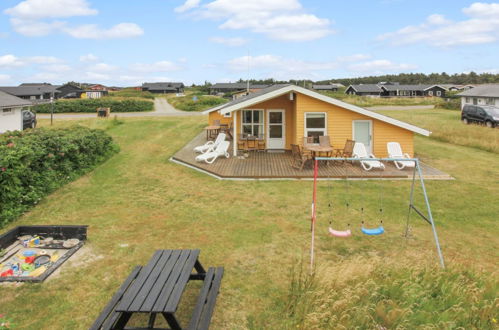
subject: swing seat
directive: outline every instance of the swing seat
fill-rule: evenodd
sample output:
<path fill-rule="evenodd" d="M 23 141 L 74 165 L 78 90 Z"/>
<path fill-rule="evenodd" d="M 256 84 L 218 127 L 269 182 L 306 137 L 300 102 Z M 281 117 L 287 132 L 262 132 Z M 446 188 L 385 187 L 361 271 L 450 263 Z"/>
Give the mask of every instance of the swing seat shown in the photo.
<path fill-rule="evenodd" d="M 361 230 L 364 234 L 369 235 L 380 235 L 384 233 L 384 229 L 383 226 L 379 226 L 378 228 L 374 228 L 370 229 L 362 227 L 361 226 Z"/>
<path fill-rule="evenodd" d="M 347 237 L 351 236 L 351 231 L 350 229 L 343 231 L 341 231 L 335 230 L 330 227 L 329 228 L 329 233 L 331 236 L 340 237 Z"/>

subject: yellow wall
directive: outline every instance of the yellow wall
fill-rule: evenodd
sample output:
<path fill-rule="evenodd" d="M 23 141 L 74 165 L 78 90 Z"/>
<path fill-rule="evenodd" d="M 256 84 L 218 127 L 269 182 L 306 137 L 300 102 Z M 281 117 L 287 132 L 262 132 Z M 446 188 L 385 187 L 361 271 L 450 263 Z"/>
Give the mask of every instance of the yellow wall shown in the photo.
<path fill-rule="evenodd" d="M 335 148 L 342 148 L 347 139 L 353 139 L 352 124 L 353 120 L 372 120 L 373 148 L 373 152 L 376 157 L 388 157 L 386 146 L 386 142 L 399 142 L 403 151 L 413 156 L 413 132 L 404 129 L 372 118 L 322 101 L 302 94 L 297 94 L 296 99 L 296 136 L 295 143 L 301 144 L 304 134 L 304 112 L 326 112 L 328 121 L 327 126 L 327 134 L 330 136 L 331 142 Z"/>
<path fill-rule="evenodd" d="M 414 151 L 413 142 L 413 132 L 404 129 L 372 118 L 322 101 L 296 92 L 294 96 L 294 101 L 289 101 L 289 93 L 250 107 L 247 109 L 264 110 L 264 128 L 266 134 L 267 132 L 267 110 L 281 109 L 285 110 L 286 136 L 286 140 L 285 145 L 286 149 L 291 149 L 290 144 L 302 144 L 304 133 L 304 124 L 305 112 L 326 112 L 328 121 L 327 126 L 327 134 L 330 136 L 331 142 L 335 148 L 342 148 L 347 139 L 353 139 L 352 124 L 353 120 L 372 120 L 373 148 L 373 152 L 376 157 L 388 157 L 386 146 L 387 142 L 399 142 L 404 152 L 412 156 Z M 225 118 L 216 111 L 209 113 L 209 124 L 212 125 L 214 120 L 218 119 L 221 123 L 226 124 L 232 123 L 233 117 Z M 241 111 L 238 111 L 237 136 L 241 133 L 242 121 Z"/>

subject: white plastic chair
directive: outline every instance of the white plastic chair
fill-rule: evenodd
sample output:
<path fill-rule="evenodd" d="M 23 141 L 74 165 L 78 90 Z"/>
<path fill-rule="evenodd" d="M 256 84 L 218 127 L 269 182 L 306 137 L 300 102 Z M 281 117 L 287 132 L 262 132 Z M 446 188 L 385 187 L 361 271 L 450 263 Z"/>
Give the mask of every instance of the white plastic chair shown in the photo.
<path fill-rule="evenodd" d="M 387 149 L 389 157 L 390 158 L 411 158 L 409 154 L 405 153 L 403 153 L 400 144 L 397 142 L 388 142 L 387 145 Z M 394 161 L 395 166 L 400 170 L 404 169 L 406 167 L 414 168 L 415 166 L 415 162 L 413 161 Z"/>
<path fill-rule="evenodd" d="M 207 142 L 203 145 L 195 147 L 194 150 L 197 153 L 204 153 L 213 151 L 221 142 L 225 141 L 226 135 L 225 133 L 219 133 L 215 141 L 209 141 Z"/>
<path fill-rule="evenodd" d="M 356 142 L 354 146 L 353 153 L 353 158 L 359 158 L 360 163 L 364 170 L 368 171 L 374 168 L 376 168 L 384 170 L 385 167 L 384 164 L 377 160 L 367 160 L 371 158 L 377 158 L 372 154 L 368 154 L 366 148 L 364 144 L 359 142 Z"/>
<path fill-rule="evenodd" d="M 210 151 L 203 154 L 199 155 L 195 158 L 196 161 L 201 162 L 203 161 L 209 164 L 211 164 L 220 156 L 224 156 L 227 158 L 231 157 L 227 151 L 229 147 L 230 143 L 227 141 L 223 141 L 212 151 Z"/>

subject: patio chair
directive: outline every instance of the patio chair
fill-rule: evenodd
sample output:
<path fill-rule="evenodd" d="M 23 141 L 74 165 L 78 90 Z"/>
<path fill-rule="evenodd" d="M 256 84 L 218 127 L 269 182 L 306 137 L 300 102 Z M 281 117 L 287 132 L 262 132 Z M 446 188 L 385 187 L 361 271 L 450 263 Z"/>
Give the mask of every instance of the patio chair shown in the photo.
<path fill-rule="evenodd" d="M 220 156 L 224 156 L 227 158 L 231 157 L 230 156 L 229 152 L 228 154 L 228 150 L 230 143 L 227 141 L 222 141 L 214 150 L 197 156 L 195 159 L 196 161 L 201 162 L 203 161 L 209 164 L 211 164 Z"/>
<path fill-rule="evenodd" d="M 312 160 L 311 154 L 307 153 L 303 153 L 301 150 L 300 146 L 295 144 L 291 144 L 292 156 L 292 167 L 302 170 L 304 166 L 307 162 Z"/>
<path fill-rule="evenodd" d="M 389 158 L 411 158 L 409 154 L 405 153 L 403 153 L 400 144 L 397 142 L 388 142 L 387 145 L 388 154 Z M 394 161 L 395 166 L 400 170 L 404 169 L 406 167 L 410 168 L 414 168 L 415 166 L 415 162 L 413 161 Z"/>
<path fill-rule="evenodd" d="M 195 147 L 194 150 L 197 153 L 204 153 L 212 151 L 222 142 L 225 141 L 226 135 L 225 133 L 219 133 L 215 141 L 209 141 L 207 142 L 203 145 Z"/>
<path fill-rule="evenodd" d="M 359 158 L 360 163 L 363 169 L 367 171 L 372 170 L 370 169 L 376 168 L 384 170 L 385 167 L 384 164 L 377 160 L 368 160 L 371 158 L 376 158 L 372 153 L 368 155 L 366 148 L 364 144 L 359 142 L 356 142 L 353 149 L 353 157 L 355 158 Z"/>
<path fill-rule="evenodd" d="M 319 145 L 323 147 L 331 147 L 330 137 L 328 136 L 319 136 Z M 332 152 L 321 152 L 320 154 L 321 156 L 330 157 L 332 156 Z"/>

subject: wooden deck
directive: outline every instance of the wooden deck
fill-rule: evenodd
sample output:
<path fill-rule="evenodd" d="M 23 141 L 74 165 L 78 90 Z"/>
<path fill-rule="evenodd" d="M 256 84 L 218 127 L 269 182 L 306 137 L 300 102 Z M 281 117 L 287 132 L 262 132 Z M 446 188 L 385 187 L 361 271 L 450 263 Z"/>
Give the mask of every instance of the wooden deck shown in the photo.
<path fill-rule="evenodd" d="M 313 178 L 313 168 L 312 162 L 302 170 L 296 169 L 291 166 L 292 157 L 290 152 L 250 152 L 249 157 L 245 158 L 241 156 L 228 158 L 220 157 L 212 164 L 207 164 L 203 162 L 196 162 L 195 158 L 197 154 L 193 151 L 194 147 L 206 143 L 204 131 L 180 150 L 172 157 L 172 161 L 207 173 L 222 179 L 309 179 Z M 385 163 L 386 169 L 383 171 L 378 170 L 364 171 L 358 163 L 354 164 L 338 162 L 331 162 L 329 166 L 325 164 L 321 163 L 319 169 L 319 177 L 322 179 L 342 179 L 346 178 L 359 179 L 412 179 L 413 169 L 398 170 L 392 163 Z M 439 170 L 420 162 L 424 179 L 443 180 L 449 180 L 453 179 L 451 176 Z"/>

